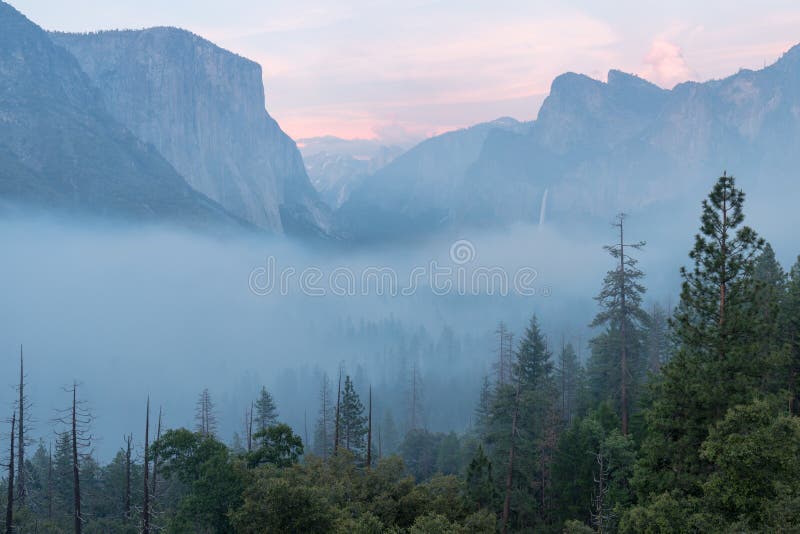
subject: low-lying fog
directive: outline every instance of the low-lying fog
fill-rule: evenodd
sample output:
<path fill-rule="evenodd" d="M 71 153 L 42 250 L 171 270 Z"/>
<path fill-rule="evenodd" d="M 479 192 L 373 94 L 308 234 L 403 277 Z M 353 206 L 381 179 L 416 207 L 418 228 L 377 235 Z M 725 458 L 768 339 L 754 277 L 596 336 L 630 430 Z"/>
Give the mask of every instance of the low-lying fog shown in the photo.
<path fill-rule="evenodd" d="M 3 371 L 0 405 L 10 412 L 15 393 L 19 344 L 24 344 L 28 396 L 33 405 L 32 434 L 47 441 L 53 440 L 55 410 L 67 407 L 70 399 L 62 388 L 75 380 L 94 417 L 95 453 L 106 460 L 122 445 L 122 436 L 131 431 L 140 442 L 148 393 L 156 412 L 161 405 L 166 427 L 192 426 L 197 394 L 208 387 L 216 406 L 219 436 L 227 442 L 242 428 L 244 412 L 263 383 L 274 395 L 281 417 L 303 437 L 312 438 L 322 372 L 334 379 L 341 361 L 362 393 L 372 384 L 377 420 L 391 404 L 398 427 L 403 428 L 412 367 L 421 374 L 423 414 L 429 430 L 464 430 L 470 422 L 483 375 L 490 372 L 496 344 L 493 332 L 501 320 L 519 334 L 532 313 L 536 313 L 555 348 L 563 338 L 577 344 L 585 358 L 588 324 L 596 311 L 594 299 L 606 271 L 614 266 L 601 245 L 615 238 L 609 225 L 606 239 L 568 237 L 549 227 L 522 226 L 503 232 L 470 235 L 374 251 L 292 244 L 284 239 L 223 239 L 155 228 L 140 229 L 41 220 L 4 220 L 0 226 L 2 257 L 0 284 L 0 349 Z M 648 239 L 648 245 L 639 255 L 646 278 L 650 303 L 674 304 L 678 288 L 678 267 L 684 263 L 693 233 L 662 228 L 640 236 L 635 218 L 629 219 L 631 240 Z M 502 292 L 504 275 L 507 295 L 486 295 L 488 282 L 496 294 Z M 281 275 L 290 282 L 281 289 Z M 784 251 L 783 259 L 797 251 Z"/>

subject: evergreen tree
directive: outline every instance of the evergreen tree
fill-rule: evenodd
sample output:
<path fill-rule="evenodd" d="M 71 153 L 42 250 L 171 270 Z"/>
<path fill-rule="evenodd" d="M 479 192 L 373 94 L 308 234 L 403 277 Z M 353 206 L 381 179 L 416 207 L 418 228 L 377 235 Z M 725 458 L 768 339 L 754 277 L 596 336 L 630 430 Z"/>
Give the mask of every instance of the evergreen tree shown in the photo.
<path fill-rule="evenodd" d="M 262 431 L 271 426 L 276 424 L 278 420 L 278 412 L 272 396 L 265 387 L 262 387 L 258 398 L 255 403 L 256 425 L 256 432 Z"/>
<path fill-rule="evenodd" d="M 512 373 L 513 384 L 498 385 L 494 393 L 489 427 L 485 441 L 489 457 L 494 469 L 498 495 L 509 495 L 508 527 L 512 529 L 540 527 L 547 521 L 548 504 L 550 497 L 550 484 L 549 467 L 543 459 L 553 443 L 553 415 L 557 410 L 560 400 L 554 378 L 552 356 L 540 331 L 537 319 L 533 316 L 517 348 Z M 511 480 L 510 492 L 506 489 Z"/>
<path fill-rule="evenodd" d="M 339 433 L 340 447 L 351 452 L 357 457 L 361 457 L 365 451 L 365 440 L 367 432 L 367 419 L 364 415 L 364 407 L 358 395 L 355 390 L 354 385 L 349 375 L 346 375 L 340 408 Z"/>
<path fill-rule="evenodd" d="M 572 344 L 568 343 L 563 345 L 559 356 L 558 365 L 556 372 L 556 383 L 558 387 L 561 414 L 565 423 L 569 424 L 577 414 L 581 383 L 581 367 L 578 361 L 577 354 Z"/>
<path fill-rule="evenodd" d="M 333 402 L 330 381 L 326 373 L 322 378 L 322 382 L 320 392 L 320 407 L 314 433 L 314 442 L 313 453 L 325 459 L 333 452 L 333 447 L 335 416 L 335 403 Z"/>
<path fill-rule="evenodd" d="M 202 436 L 207 437 L 215 437 L 217 428 L 216 417 L 214 409 L 214 405 L 209 391 L 206 387 L 199 395 L 197 400 L 195 412 L 196 432 Z"/>
<path fill-rule="evenodd" d="M 672 350 L 672 344 L 670 338 L 669 316 L 662 306 L 654 304 L 650 313 L 648 323 L 646 335 L 647 370 L 650 374 L 655 375 L 659 374 L 662 366 L 666 364 L 670 358 Z"/>
<path fill-rule="evenodd" d="M 480 444 L 468 467 L 466 477 L 467 494 L 468 498 L 474 505 L 478 509 L 486 508 L 492 505 L 494 498 L 494 485 L 492 477 L 492 470 L 491 463 L 485 454 L 482 446 Z"/>
<path fill-rule="evenodd" d="M 643 502 L 658 503 L 657 494 L 670 491 L 675 496 L 695 496 L 701 493 L 703 483 L 712 470 L 710 462 L 700 456 L 700 447 L 708 435 L 708 429 L 723 416 L 729 407 L 746 402 L 763 385 L 766 357 L 761 351 L 764 331 L 758 308 L 752 305 L 759 285 L 753 281 L 754 261 L 764 243 L 751 228 L 744 226 L 744 193 L 735 187 L 734 177 L 722 175 L 703 204 L 702 224 L 689 257 L 694 261 L 694 269 L 681 269 L 683 280 L 681 299 L 674 321 L 677 351 L 672 360 L 663 368 L 662 379 L 656 383 L 652 405 L 647 414 L 648 434 L 643 444 L 634 482 Z"/>
<path fill-rule="evenodd" d="M 478 435 L 481 439 L 485 439 L 490 423 L 491 411 L 493 399 L 492 398 L 492 388 L 488 376 L 484 375 L 478 403 L 475 409 L 475 429 Z"/>
<path fill-rule="evenodd" d="M 625 214 L 620 214 L 615 225 L 619 231 L 619 241 L 615 244 L 604 247 L 618 265 L 606 274 L 601 292 L 595 297 L 601 308 L 590 327 L 605 327 L 605 331 L 591 341 L 592 355 L 589 364 L 589 374 L 594 379 L 593 388 L 597 401 L 611 400 L 620 414 L 622 434 L 628 434 L 630 412 L 638 395 L 638 388 L 644 373 L 646 362 L 644 351 L 644 333 L 649 319 L 641 304 L 645 289 L 641 282 L 645 274 L 637 267 L 638 261 L 629 253 L 633 250 L 640 250 L 645 242 L 626 244 L 624 234 Z"/>
<path fill-rule="evenodd" d="M 791 413 L 796 414 L 800 413 L 800 381 L 798 377 L 800 373 L 800 256 L 791 269 L 788 276 L 785 294 L 781 308 L 781 318 L 780 322 L 781 338 L 787 347 L 789 362 L 786 379 L 790 393 L 789 404 Z"/>

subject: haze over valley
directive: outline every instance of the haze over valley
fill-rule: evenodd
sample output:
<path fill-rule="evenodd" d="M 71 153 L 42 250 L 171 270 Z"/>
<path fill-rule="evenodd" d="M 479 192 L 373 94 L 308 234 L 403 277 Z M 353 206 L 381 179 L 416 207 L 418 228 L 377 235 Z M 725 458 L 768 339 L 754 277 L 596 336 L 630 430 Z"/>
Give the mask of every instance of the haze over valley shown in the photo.
<path fill-rule="evenodd" d="M 373 519 L 397 532 L 437 532 L 420 518 L 439 514 L 456 532 L 561 531 L 634 532 L 649 520 L 651 502 L 628 486 L 635 465 L 646 472 L 658 404 L 644 393 L 652 385 L 700 370 L 661 371 L 701 340 L 752 340 L 736 354 L 764 355 L 765 376 L 747 383 L 747 394 L 765 401 L 794 393 L 795 383 L 782 381 L 795 350 L 797 268 L 800 184 L 800 45 L 786 45 L 772 61 L 694 82 L 679 52 L 637 74 L 598 68 L 576 73 L 583 61 L 563 61 L 545 93 L 533 86 L 511 99 L 487 97 L 486 110 L 517 111 L 521 102 L 531 109 L 515 117 L 502 114 L 458 128 L 432 111 L 430 122 L 376 120 L 372 136 L 345 129 L 322 132 L 324 109 L 341 122 L 342 108 L 320 104 L 301 117 L 271 105 L 271 69 L 284 89 L 286 71 L 243 53 L 276 32 L 293 36 L 293 25 L 234 39 L 243 48 L 231 51 L 213 41 L 223 34 L 209 27 L 209 36 L 172 26 L 123 29 L 78 26 L 67 16 L 57 28 L 35 20 L 40 8 L 0 2 L 0 345 L 6 388 L 0 388 L 0 406 L 19 406 L 20 351 L 24 351 L 28 460 L 66 435 L 58 418 L 78 394 L 90 412 L 92 439 L 85 452 L 101 467 L 120 460 L 121 437 L 136 433 L 135 468 L 146 458 L 140 433 L 148 397 L 152 419 L 161 410 L 165 429 L 193 429 L 196 438 L 217 440 L 242 482 L 266 464 L 278 469 L 340 469 L 327 461 L 345 448 L 366 478 L 377 463 L 377 445 L 339 445 L 339 402 L 346 377 L 355 399 L 369 406 L 369 439 L 381 432 L 386 454 L 398 453 L 420 487 L 438 472 L 468 486 L 485 447 L 490 469 L 487 501 L 463 488 L 464 514 L 424 511 L 391 522 L 375 508 L 353 510 L 314 490 L 332 516 L 314 527 L 251 527 L 248 504 L 264 497 L 238 490 L 213 519 L 186 512 L 200 490 L 185 480 L 163 491 L 164 531 L 231 532 L 348 531 Z M 590 513 L 593 465 L 586 467 L 588 490 L 565 505 L 543 497 L 528 460 L 563 449 L 595 431 L 608 454 L 630 454 L 611 507 Z M 717 304 L 715 291 L 702 306 L 682 282 L 716 274 L 714 260 L 700 261 L 715 248 L 698 238 L 731 223 L 735 277 L 721 282 L 734 304 Z M 299 437 L 306 449 L 275 462 L 252 457 L 254 399 L 264 399 L 264 390 L 278 409 L 269 426 Z M 734 324 L 774 323 L 775 332 L 685 333 L 697 310 L 763 315 Z M 109 512 L 99 505 L 77 522 L 108 532 L 144 531 L 129 512 Z M 627 326 L 626 292 L 633 292 L 631 367 L 617 368 L 617 305 Z M 746 218 L 713 222 L 714 190 L 731 193 L 735 207 L 746 191 Z M 523 465 L 507 469 L 531 483 L 513 490 L 502 479 L 510 445 L 492 431 L 519 437 Z M 525 384 L 523 355 L 554 359 L 540 369 L 554 382 Z M 46 518 L 54 533 L 71 531 L 69 502 L 56 519 Z M 694 500 L 722 490 L 702 480 L 684 491 Z M 766 526 L 739 509 L 730 529 Z M 337 390 L 335 431 L 320 399 Z M 669 491 L 653 478 L 635 481 L 654 495 Z M 735 512 L 692 500 L 692 505 L 730 519 Z M 293 139 L 276 119 L 283 112 L 301 135 Z M 566 358 L 574 358 L 574 388 L 567 393 Z M 548 406 L 543 398 L 561 399 L 552 413 L 524 406 Z M 541 509 L 520 506 L 535 496 L 549 503 Z M 45 506 L 34 502 L 29 517 L 43 517 Z M 447 438 L 456 442 L 452 459 L 443 452 Z M 531 428 L 515 429 L 520 409 Z M 735 368 L 723 383 L 753 371 Z M 603 38 L 596 49 L 608 51 L 616 41 Z M 713 441 L 698 458 L 711 463 Z M 462 59 L 454 39 L 454 72 Z M 420 114 L 397 102 L 397 113 Z M 361 88 L 341 100 L 352 106 Z M 739 228 L 754 227 L 764 243 Z M 208 431 L 212 395 L 214 433 Z M 704 430 L 722 419 L 698 422 Z"/>

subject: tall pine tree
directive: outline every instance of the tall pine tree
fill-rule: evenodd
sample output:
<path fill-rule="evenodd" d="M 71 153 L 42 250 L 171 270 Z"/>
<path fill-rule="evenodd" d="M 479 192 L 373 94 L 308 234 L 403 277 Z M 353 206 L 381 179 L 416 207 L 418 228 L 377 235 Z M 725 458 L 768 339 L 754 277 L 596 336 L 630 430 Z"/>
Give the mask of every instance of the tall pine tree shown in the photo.
<path fill-rule="evenodd" d="M 643 444 L 634 482 L 640 496 L 646 503 L 662 492 L 670 492 L 674 495 L 695 496 L 700 494 L 703 482 L 712 470 L 711 464 L 700 456 L 700 448 L 711 426 L 722 418 L 729 407 L 746 402 L 763 383 L 766 355 L 762 353 L 764 328 L 759 308 L 753 304 L 760 285 L 753 278 L 756 258 L 764 243 L 752 229 L 744 225 L 744 193 L 736 188 L 734 178 L 723 173 L 702 206 L 701 228 L 689 257 L 695 262 L 693 269 L 681 269 L 683 281 L 680 303 L 675 315 L 674 329 L 677 346 L 675 356 L 662 370 L 663 377 L 655 386 L 653 403 L 647 414 L 648 434 Z"/>
<path fill-rule="evenodd" d="M 618 229 L 618 243 L 604 247 L 615 261 L 616 267 L 607 273 L 600 293 L 595 297 L 601 308 L 590 327 L 604 327 L 604 331 L 591 341 L 592 353 L 588 368 L 588 373 L 592 382 L 592 390 L 596 401 L 610 400 L 618 411 L 621 422 L 621 430 L 624 435 L 628 433 L 630 416 L 646 366 L 646 358 L 644 346 L 645 332 L 648 322 L 648 316 L 641 306 L 645 289 L 641 282 L 644 274 L 637 266 L 638 262 L 630 253 L 644 247 L 644 242 L 625 243 L 625 215 L 620 213 L 614 226 Z"/>

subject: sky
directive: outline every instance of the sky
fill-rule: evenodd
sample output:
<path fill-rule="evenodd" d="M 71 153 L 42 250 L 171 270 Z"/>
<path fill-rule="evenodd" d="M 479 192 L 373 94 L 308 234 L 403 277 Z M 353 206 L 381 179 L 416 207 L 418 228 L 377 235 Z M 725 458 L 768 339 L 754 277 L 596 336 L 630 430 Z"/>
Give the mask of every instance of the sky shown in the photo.
<path fill-rule="evenodd" d="M 379 140 L 402 145 L 439 133 L 508 115 L 520 120 L 534 120 L 555 76 L 571 70 L 604 80 L 610 68 L 635 73 L 667 89 L 686 80 L 702 81 L 727 76 L 742 68 L 756 69 L 771 63 L 800 40 L 800 7 L 795 0 L 755 1 L 724 1 L 568 0 L 564 1 L 514 0 L 336 0 L 231 0 L 211 2 L 190 0 L 10 0 L 14 6 L 47 30 L 73 31 L 172 26 L 185 28 L 263 65 L 267 110 L 294 139 L 325 135 Z"/>

